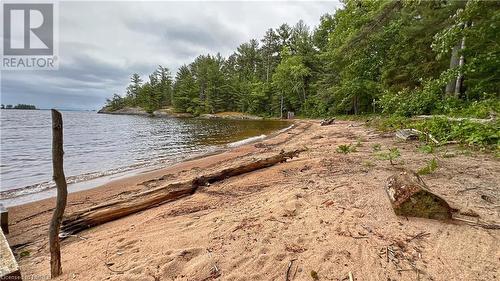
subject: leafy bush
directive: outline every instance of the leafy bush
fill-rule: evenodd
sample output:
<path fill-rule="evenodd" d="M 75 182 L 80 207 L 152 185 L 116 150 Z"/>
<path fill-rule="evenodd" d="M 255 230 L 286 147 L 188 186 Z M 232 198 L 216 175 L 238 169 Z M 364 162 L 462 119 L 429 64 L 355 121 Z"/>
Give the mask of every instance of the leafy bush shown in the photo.
<path fill-rule="evenodd" d="M 464 101 L 454 97 L 450 97 L 440 101 L 436 104 L 436 108 L 434 112 L 438 114 L 444 114 L 452 116 L 461 117 L 484 118 L 488 118 L 492 115 L 497 115 L 500 111 L 500 99 L 496 98 L 488 98 L 484 100 L 479 101 L 465 102 Z"/>
<path fill-rule="evenodd" d="M 339 153 L 347 154 L 351 152 L 356 152 L 356 147 L 352 145 L 339 145 L 336 150 Z"/>
<path fill-rule="evenodd" d="M 438 164 L 435 158 L 434 158 L 428 162 L 426 166 L 420 169 L 417 173 L 420 175 L 425 175 L 433 173 L 438 167 Z"/>
<path fill-rule="evenodd" d="M 419 150 L 424 153 L 430 154 L 434 152 L 434 146 L 430 145 L 424 145 L 419 147 Z"/>
<path fill-rule="evenodd" d="M 377 157 L 382 160 L 389 160 L 392 166 L 393 165 L 394 165 L 393 159 L 394 160 L 402 155 L 401 154 L 398 148 L 394 147 L 389 149 L 388 152 L 382 152 L 377 154 Z"/>
<path fill-rule="evenodd" d="M 396 93 L 392 93 L 387 91 L 383 94 L 378 104 L 382 107 L 382 113 L 389 113 L 394 115 L 410 117 L 415 115 L 430 114 L 439 100 L 440 88 L 440 84 L 431 81 L 426 84 L 422 90 L 418 89 L 413 90 L 405 89 Z"/>
<path fill-rule="evenodd" d="M 382 131 L 392 131 L 405 128 L 413 128 L 430 134 L 440 142 L 443 143 L 450 141 L 456 141 L 462 144 L 481 148 L 500 149 L 500 121 L 493 121 L 485 123 L 480 123 L 468 120 L 456 121 L 452 121 L 443 117 L 435 117 L 431 119 L 417 120 L 413 120 L 408 118 L 397 116 L 391 116 L 384 118 L 373 118 L 369 124 Z"/>
<path fill-rule="evenodd" d="M 416 129 L 430 133 L 441 142 L 452 141 L 457 141 L 463 144 L 483 147 L 490 146 L 499 146 L 500 144 L 499 134 L 500 130 L 500 122 L 498 121 L 487 123 L 479 123 L 466 120 L 453 122 L 445 118 L 436 117 L 431 119 L 417 122 L 413 125 Z"/>

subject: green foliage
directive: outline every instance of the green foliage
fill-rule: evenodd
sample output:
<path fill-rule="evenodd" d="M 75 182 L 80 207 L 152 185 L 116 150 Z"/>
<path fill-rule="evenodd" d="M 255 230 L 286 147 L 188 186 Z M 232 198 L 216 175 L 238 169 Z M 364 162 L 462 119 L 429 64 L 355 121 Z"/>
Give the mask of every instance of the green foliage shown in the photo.
<path fill-rule="evenodd" d="M 286 47 L 282 53 L 282 61 L 277 67 L 275 72 L 273 75 L 273 85 L 275 88 L 280 90 L 280 93 L 283 98 L 283 110 L 290 111 L 300 111 L 303 103 L 307 100 L 306 89 L 306 80 L 310 75 L 310 69 L 305 65 L 301 56 L 296 56 L 290 55 L 290 52 Z"/>
<path fill-rule="evenodd" d="M 31 110 L 35 110 L 36 108 L 36 106 L 35 105 L 27 104 L 19 104 L 12 106 L 14 105 L 9 104 L 6 106 L 3 104 L 1 104 L 1 109 L 16 109 Z"/>
<path fill-rule="evenodd" d="M 25 257 L 29 257 L 30 255 L 30 251 L 26 250 L 24 252 L 23 250 L 20 254 L 21 259 L 22 258 Z"/>
<path fill-rule="evenodd" d="M 106 100 L 106 108 L 107 108 L 112 111 L 114 111 L 122 108 L 126 105 L 124 97 L 123 99 L 119 94 L 114 94 L 112 98 Z"/>
<path fill-rule="evenodd" d="M 114 111 L 129 106 L 134 107 L 138 106 L 141 107 L 149 113 L 152 113 L 156 110 L 163 107 L 172 105 L 173 92 L 172 85 L 172 79 L 169 69 L 161 66 L 149 76 L 149 81 L 144 84 L 139 74 L 135 73 L 131 76 L 130 83 L 126 90 L 125 98 L 115 93 L 111 99 L 106 99 L 106 106 L 109 110 Z"/>
<path fill-rule="evenodd" d="M 408 116 L 430 114 L 434 108 L 439 99 L 439 95 L 435 90 L 434 92 L 430 86 L 424 90 L 409 90 L 405 89 L 395 93 L 386 92 L 380 99 L 379 104 L 384 113 L 391 113 L 395 115 L 410 117 Z"/>
<path fill-rule="evenodd" d="M 431 154 L 434 152 L 434 146 L 430 145 L 423 145 L 419 147 L 419 150 L 424 153 Z"/>
<path fill-rule="evenodd" d="M 6 109 L 16 109 L 31 110 L 35 110 L 36 108 L 36 106 L 35 105 L 27 104 L 18 104 L 14 106 L 10 105 L 7 105 Z M 2 103 L 2 109 L 5 109 L 5 107 Z"/>
<path fill-rule="evenodd" d="M 500 129 L 500 121 L 496 120 L 484 123 L 479 123 L 472 120 L 452 121 L 444 117 L 436 117 L 429 119 L 419 120 L 415 120 L 397 116 L 392 116 L 387 118 L 373 118 L 369 124 L 382 131 L 391 131 L 404 128 L 413 128 L 430 134 L 441 143 L 445 143 L 451 141 L 455 141 L 461 144 L 483 148 L 496 149 L 500 149 L 500 139 L 499 135 Z"/>
<path fill-rule="evenodd" d="M 339 145 L 336 150 L 338 154 L 339 153 L 348 154 L 348 153 L 355 152 L 357 151 L 355 146 L 351 144 L 347 145 Z"/>
<path fill-rule="evenodd" d="M 460 121 L 451 121 L 445 118 L 436 117 L 431 119 L 415 122 L 411 125 L 415 128 L 422 131 L 425 131 L 431 134 L 440 142 L 454 141 L 458 141 L 463 144 L 469 145 L 482 146 L 482 147 L 499 145 L 500 143 L 499 135 L 500 129 L 500 122 L 496 121 L 487 123 L 478 123 L 466 120 Z"/>
<path fill-rule="evenodd" d="M 478 101 L 466 102 L 455 97 L 450 97 L 438 102 L 436 106 L 436 112 L 443 113 L 450 116 L 462 117 L 481 118 L 486 119 L 496 115 L 500 112 L 500 99 L 490 98 L 483 100 Z"/>
<path fill-rule="evenodd" d="M 498 38 L 500 31 L 500 1 L 367 1 L 345 0 L 342 7 L 333 14 L 322 15 L 317 29 L 311 30 L 302 20 L 291 26 L 285 24 L 267 30 L 261 40 L 253 39 L 239 45 L 232 55 L 225 58 L 220 55 L 200 55 L 191 63 L 178 69 L 174 82 L 167 68 L 159 67 L 144 83 L 138 74 L 133 75 L 123 101 L 114 97 L 109 102 L 108 107 L 140 106 L 151 112 L 163 106 L 173 106 L 176 111 L 197 114 L 225 111 L 238 111 L 261 115 L 278 117 L 287 111 L 293 111 L 299 116 L 319 118 L 341 114 L 383 113 L 387 117 L 373 122 L 382 130 L 392 130 L 416 125 L 443 141 L 454 140 L 473 145 L 498 145 L 498 123 L 480 125 L 474 128 L 474 124 L 465 122 L 449 124 L 436 120 L 416 123 L 406 118 L 424 114 L 438 114 L 462 117 L 488 118 L 499 114 L 500 107 L 498 70 L 500 66 Z"/>
<path fill-rule="evenodd" d="M 394 147 L 395 148 L 391 148 L 386 152 L 381 152 L 376 155 L 377 157 L 378 158 L 382 160 L 389 160 L 392 166 L 394 163 L 393 161 L 401 156 L 401 154 L 398 148 Z"/>
<path fill-rule="evenodd" d="M 362 147 L 362 145 L 363 147 L 362 140 L 360 137 L 357 141 L 355 146 L 358 147 Z"/>
<path fill-rule="evenodd" d="M 426 165 L 417 172 L 420 175 L 427 175 L 433 173 L 438 167 L 438 163 L 436 159 L 434 157 L 433 159 L 429 161 Z"/>
<path fill-rule="evenodd" d="M 374 152 L 382 151 L 381 150 L 381 144 L 377 143 L 373 145 L 372 144 L 372 148 Z"/>

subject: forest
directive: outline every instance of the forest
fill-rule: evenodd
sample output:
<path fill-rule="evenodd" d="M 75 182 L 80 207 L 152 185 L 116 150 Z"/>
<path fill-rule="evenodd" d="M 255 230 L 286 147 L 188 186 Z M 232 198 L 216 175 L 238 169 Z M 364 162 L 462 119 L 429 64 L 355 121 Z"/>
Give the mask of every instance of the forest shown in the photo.
<path fill-rule="evenodd" d="M 140 106 L 150 113 L 162 107 L 173 107 L 175 111 L 196 114 L 236 111 L 268 117 L 282 117 L 288 111 L 294 111 L 296 116 L 316 118 L 338 115 L 360 115 L 373 114 L 391 117 L 389 126 L 401 126 L 410 117 L 418 115 L 442 115 L 493 119 L 500 110 L 499 41 L 500 1 L 343 1 L 343 7 L 321 17 L 318 26 L 312 29 L 301 21 L 292 26 L 286 24 L 268 29 L 260 40 L 253 39 L 238 46 L 233 54 L 226 58 L 218 54 L 199 55 L 192 63 L 180 67 L 174 77 L 167 67 L 160 66 L 145 81 L 137 74 L 133 74 L 124 96 L 116 94 L 106 102 L 109 109 L 114 110 L 129 106 Z M 499 147 L 498 121 L 478 124 L 466 121 L 455 123 L 435 118 L 415 125 L 426 127 L 442 140 L 455 139 L 472 144 L 487 144 Z"/>
<path fill-rule="evenodd" d="M 1 104 L 1 109 L 18 109 L 33 110 L 37 109 L 35 105 L 27 104 L 19 104 L 12 106 L 14 105 L 9 104 L 7 105 Z"/>

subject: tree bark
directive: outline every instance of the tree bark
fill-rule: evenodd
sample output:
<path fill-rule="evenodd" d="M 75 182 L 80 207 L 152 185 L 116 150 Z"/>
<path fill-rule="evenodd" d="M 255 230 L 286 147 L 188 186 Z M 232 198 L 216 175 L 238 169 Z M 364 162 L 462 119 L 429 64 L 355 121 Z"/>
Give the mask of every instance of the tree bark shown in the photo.
<path fill-rule="evenodd" d="M 450 60 L 450 65 L 449 69 L 452 69 L 458 66 L 459 62 L 459 58 L 458 54 L 459 46 L 454 46 L 456 47 L 453 47 Z M 448 96 L 452 96 L 455 93 L 456 79 L 451 79 L 448 83 L 446 87 L 446 91 L 445 91 Z"/>
<path fill-rule="evenodd" d="M 462 92 L 463 73 L 460 71 L 456 79 L 455 88 L 455 96 L 458 98 Z M 463 36 L 461 41 L 460 48 L 461 53 L 460 56 L 458 63 L 458 67 L 460 68 L 463 67 L 465 60 L 464 56 L 463 51 L 465 48 L 465 40 L 466 40 L 465 36 Z M 467 22 L 464 26 L 464 30 L 468 27 Z"/>
<path fill-rule="evenodd" d="M 353 99 L 353 110 L 355 115 L 358 115 L 359 111 L 359 98 L 358 96 L 354 96 Z"/>
<path fill-rule="evenodd" d="M 281 94 L 280 107 L 280 119 L 283 119 L 283 109 L 284 99 L 283 94 Z"/>
<path fill-rule="evenodd" d="M 63 216 L 67 201 L 67 185 L 63 168 L 63 122 L 61 113 L 56 110 L 52 109 L 52 150 L 53 174 L 53 178 L 57 187 L 57 196 L 56 205 L 50 225 L 49 232 L 49 243 L 51 258 L 50 262 L 51 268 L 51 277 L 54 278 L 62 274 L 60 249 L 59 232 Z"/>
<path fill-rule="evenodd" d="M 62 230 L 65 235 L 74 234 L 91 227 L 124 217 L 128 215 L 154 207 L 164 203 L 173 201 L 186 196 L 193 194 L 199 187 L 206 186 L 215 182 L 261 169 L 272 166 L 297 156 L 305 149 L 299 149 L 287 152 L 282 152 L 273 156 L 241 165 L 236 167 L 232 167 L 210 174 L 198 177 L 188 181 L 170 184 L 153 189 L 131 195 L 121 199 L 112 201 L 79 211 L 69 215 L 63 222 Z"/>
<path fill-rule="evenodd" d="M 386 187 L 386 191 L 396 215 L 403 216 L 410 216 L 444 220 L 452 218 L 452 212 L 454 211 L 445 200 L 431 192 L 421 178 L 415 172 L 404 170 L 388 178 L 388 181 Z"/>
<path fill-rule="evenodd" d="M 266 74 L 266 83 L 269 83 L 269 78 L 270 62 L 270 55 L 268 51 L 267 58 Z"/>

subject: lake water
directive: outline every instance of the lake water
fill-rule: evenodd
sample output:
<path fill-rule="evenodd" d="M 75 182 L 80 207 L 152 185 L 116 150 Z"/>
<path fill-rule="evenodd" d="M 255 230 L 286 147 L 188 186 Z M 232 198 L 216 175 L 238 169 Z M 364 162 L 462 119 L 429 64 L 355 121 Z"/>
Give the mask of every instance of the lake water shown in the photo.
<path fill-rule="evenodd" d="M 289 126 L 288 122 L 265 120 L 233 120 L 186 118 L 158 118 L 142 116 L 97 114 L 93 112 L 62 111 L 64 127 L 64 166 L 68 183 L 76 183 L 133 170 L 165 166 L 198 155 L 222 149 L 227 145 L 245 139 L 268 134 Z M 47 110 L 0 110 L 1 123 L 0 172 L 0 202 L 6 199 L 19 197 L 53 188 L 51 154 L 51 112 Z"/>

